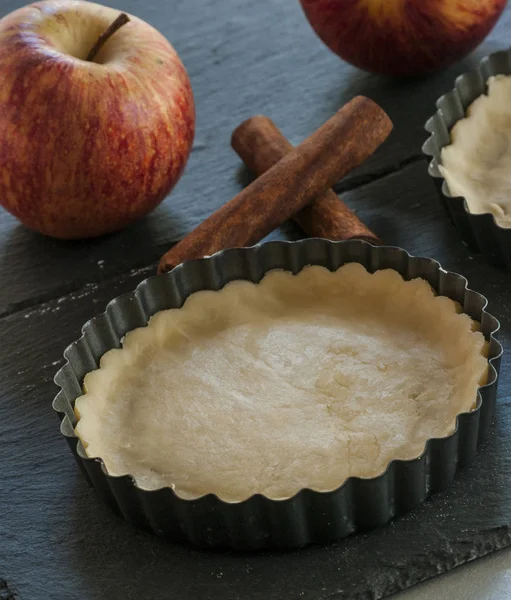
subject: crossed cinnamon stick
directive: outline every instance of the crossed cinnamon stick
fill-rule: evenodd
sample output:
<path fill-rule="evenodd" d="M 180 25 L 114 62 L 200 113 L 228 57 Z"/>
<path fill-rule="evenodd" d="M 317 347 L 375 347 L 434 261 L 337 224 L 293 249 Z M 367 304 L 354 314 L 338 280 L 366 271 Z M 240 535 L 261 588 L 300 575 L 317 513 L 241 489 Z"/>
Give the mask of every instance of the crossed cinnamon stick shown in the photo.
<path fill-rule="evenodd" d="M 242 123 L 232 134 L 232 146 L 249 168 L 259 177 L 234 198 L 219 209 L 163 256 L 158 267 L 158 273 L 166 272 L 184 261 L 203 257 L 229 247 L 249 246 L 259 241 L 286 220 L 293 218 L 309 236 L 338 240 L 363 239 L 378 244 L 379 240 L 338 197 L 330 188 L 347 173 L 361 164 L 383 143 L 392 129 L 392 123 L 384 111 L 370 99 L 359 95 L 343 107 L 313 134 L 294 149 L 271 120 L 263 116 L 255 116 Z"/>

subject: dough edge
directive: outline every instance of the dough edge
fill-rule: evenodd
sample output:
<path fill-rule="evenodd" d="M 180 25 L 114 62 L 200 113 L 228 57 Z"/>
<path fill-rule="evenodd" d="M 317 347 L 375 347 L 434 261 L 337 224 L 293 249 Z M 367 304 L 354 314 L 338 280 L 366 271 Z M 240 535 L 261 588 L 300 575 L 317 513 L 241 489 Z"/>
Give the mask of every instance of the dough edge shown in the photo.
<path fill-rule="evenodd" d="M 480 139 L 481 135 L 487 134 L 488 119 L 492 116 L 496 122 L 492 126 L 492 130 L 500 131 L 498 116 L 507 115 L 509 119 L 507 134 L 511 145 L 511 108 L 506 112 L 499 111 L 499 94 L 507 94 L 508 105 L 511 100 L 511 75 L 498 74 L 490 77 L 487 82 L 488 91 L 477 97 L 467 108 L 465 117 L 456 122 L 450 131 L 450 143 L 442 148 L 439 164 L 439 169 L 446 182 L 452 197 L 463 197 L 471 214 L 493 214 L 496 225 L 505 229 L 511 228 L 511 202 L 504 204 L 487 189 L 493 180 L 487 179 L 490 183 L 484 184 L 488 169 L 477 160 L 477 152 L 484 144 Z M 471 144 L 465 145 L 464 141 L 471 134 Z M 511 150 L 508 150 L 509 160 L 511 166 Z M 511 192 L 511 182 L 508 187 Z M 511 197 L 510 193 L 505 196 Z"/>
<path fill-rule="evenodd" d="M 159 321 L 165 313 L 179 313 L 183 311 L 196 311 L 202 302 L 207 302 L 222 292 L 240 283 L 256 286 L 265 285 L 271 278 L 282 274 L 286 277 L 291 277 L 297 282 L 313 272 L 317 273 L 341 275 L 352 268 L 370 277 L 377 273 L 391 273 L 397 286 L 398 295 L 405 293 L 407 286 L 414 283 L 422 286 L 421 293 L 431 294 L 432 303 L 436 301 L 434 311 L 438 320 L 460 314 L 469 320 L 471 324 L 466 333 L 482 338 L 481 354 L 485 359 L 485 368 L 480 377 L 480 386 L 486 383 L 489 364 L 487 359 L 489 345 L 479 331 L 479 323 L 466 315 L 458 303 L 444 296 L 439 296 L 426 280 L 418 278 L 407 281 L 396 271 L 392 269 L 379 270 L 372 274 L 357 262 L 345 264 L 333 272 L 323 267 L 315 266 L 307 266 L 295 275 L 283 270 L 270 270 L 258 284 L 243 280 L 236 280 L 228 283 L 219 291 L 205 290 L 199 291 L 189 296 L 181 308 L 164 310 L 152 316 L 147 325 L 128 332 L 122 341 L 122 348 L 108 351 L 100 358 L 100 367 L 86 375 L 84 382 L 84 394 L 76 400 L 75 411 L 78 421 L 74 431 L 81 441 L 89 458 L 98 458 L 102 460 L 109 475 L 116 476 L 130 475 L 137 483 L 137 477 L 128 472 L 118 473 L 111 472 L 106 465 L 107 459 L 98 452 L 91 452 L 86 437 L 81 430 L 88 418 L 89 411 L 94 412 L 94 395 L 104 393 L 103 385 L 112 372 L 130 365 L 154 343 L 154 336 L 166 335 L 158 330 Z M 421 452 L 415 456 L 393 458 L 378 475 L 366 479 L 380 478 L 394 460 L 414 460 L 423 454 L 429 438 L 424 441 L 424 446 Z M 152 491 L 164 487 L 172 488 L 177 496 L 186 499 L 195 499 L 208 494 L 202 494 L 192 498 L 180 495 L 174 484 L 149 489 Z M 473 410 L 476 406 L 478 393 L 471 404 L 454 416 Z M 350 476 L 331 489 L 314 490 L 325 494 L 341 487 Z M 221 500 L 230 503 L 236 503 L 246 501 L 250 496 L 242 499 L 230 500 L 219 496 Z M 273 500 L 285 500 L 297 494 L 299 489 L 295 494 L 279 497 L 267 496 Z M 446 434 L 452 435 L 453 430 Z"/>

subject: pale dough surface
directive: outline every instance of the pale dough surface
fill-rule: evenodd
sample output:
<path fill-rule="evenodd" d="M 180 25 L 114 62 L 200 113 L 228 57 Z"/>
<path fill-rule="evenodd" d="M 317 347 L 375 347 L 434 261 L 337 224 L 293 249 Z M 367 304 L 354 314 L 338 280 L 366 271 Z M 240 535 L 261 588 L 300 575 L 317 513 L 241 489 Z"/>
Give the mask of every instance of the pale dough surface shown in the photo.
<path fill-rule="evenodd" d="M 440 170 L 447 182 L 450 191 L 453 196 L 461 196 L 466 199 L 470 212 L 474 214 L 492 213 L 500 226 L 507 228 L 511 227 L 511 77 L 499 75 L 488 80 L 488 93 L 480 96 L 468 108 L 466 117 L 455 124 L 451 132 L 451 144 L 442 149 Z"/>
<path fill-rule="evenodd" d="M 102 458 L 110 475 L 132 474 L 141 488 L 173 487 L 180 497 L 193 498 L 212 492 L 227 501 L 239 501 L 259 492 L 273 498 L 287 498 L 306 486 L 321 491 L 335 489 L 349 476 L 373 477 L 382 473 L 393 458 L 410 459 L 421 454 L 427 439 L 452 433 L 457 413 L 472 409 L 487 371 L 486 343 L 476 324 L 449 299 L 435 295 L 428 283 L 418 279 L 406 283 L 395 271 L 385 270 L 370 274 L 359 264 L 346 265 L 334 273 L 320 267 L 307 267 L 296 276 L 280 270 L 269 273 L 258 285 L 244 281 L 234 281 L 218 292 L 204 291 L 192 295 L 181 309 L 163 311 L 152 318 L 147 326 L 127 334 L 122 348 L 103 355 L 99 369 L 85 376 L 86 394 L 76 400 L 77 430 L 89 456 Z"/>

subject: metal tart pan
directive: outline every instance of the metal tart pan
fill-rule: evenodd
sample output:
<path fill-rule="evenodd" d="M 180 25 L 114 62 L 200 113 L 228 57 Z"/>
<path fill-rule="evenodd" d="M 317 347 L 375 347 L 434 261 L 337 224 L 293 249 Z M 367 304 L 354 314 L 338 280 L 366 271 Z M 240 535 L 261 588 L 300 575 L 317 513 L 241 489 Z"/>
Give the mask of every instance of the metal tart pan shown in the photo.
<path fill-rule="evenodd" d="M 425 124 L 425 129 L 430 135 L 422 147 L 423 153 L 431 159 L 427 171 L 433 178 L 441 201 L 450 219 L 459 231 L 464 242 L 474 252 L 485 254 L 493 264 L 511 270 L 511 229 L 502 227 L 496 223 L 494 215 L 490 213 L 478 214 L 471 213 L 465 198 L 452 196 L 439 168 L 442 148 L 450 144 L 450 131 L 457 122 L 465 117 L 467 109 L 474 100 L 487 92 L 487 81 L 492 75 L 511 75 L 511 49 L 496 52 L 483 58 L 476 69 L 461 75 L 457 78 L 453 89 L 438 99 L 436 103 L 437 111 Z"/>
<path fill-rule="evenodd" d="M 143 527 L 163 536 L 202 547 L 227 547 L 242 550 L 252 550 L 273 547 L 297 548 L 312 543 L 326 543 L 359 531 L 365 531 L 385 525 L 391 519 L 416 507 L 432 493 L 446 489 L 454 478 L 456 471 L 470 461 L 493 418 L 499 368 L 502 348 L 496 338 L 500 323 L 486 311 L 487 298 L 468 288 L 466 279 L 457 274 L 445 271 L 435 260 L 411 256 L 403 249 L 382 246 L 377 247 L 363 241 L 333 242 L 322 239 L 308 239 L 295 242 L 271 242 L 244 249 L 229 249 L 203 259 L 183 263 L 168 273 L 146 279 L 132 292 L 111 300 L 104 313 L 87 322 L 82 329 L 82 336 L 64 351 L 65 364 L 54 377 L 60 389 L 52 405 L 61 420 L 60 428 L 86 478 L 105 502 L 132 524 Z M 242 279 L 258 283 L 267 271 L 282 269 L 296 273 L 308 265 L 321 265 L 333 271 L 348 262 L 362 263 L 370 272 L 387 268 L 396 269 L 406 280 L 421 277 L 428 281 L 437 292 L 459 302 L 467 314 L 481 323 L 481 330 L 489 342 L 489 382 L 478 390 L 476 409 L 458 416 L 454 433 L 448 437 L 428 440 L 421 455 L 413 460 L 393 460 L 379 477 L 370 478 L 351 477 L 333 491 L 325 492 L 303 489 L 289 499 L 273 500 L 259 494 L 237 503 L 225 502 L 212 493 L 192 501 L 181 499 L 169 487 L 150 492 L 139 488 L 134 478 L 128 475 L 119 477 L 109 475 L 100 459 L 89 458 L 74 431 L 76 420 L 73 402 L 81 395 L 84 375 L 98 367 L 100 357 L 110 349 L 120 347 L 123 336 L 129 331 L 145 325 L 153 314 L 164 309 L 181 307 L 188 295 L 200 290 L 218 290 L 231 280 Z"/>

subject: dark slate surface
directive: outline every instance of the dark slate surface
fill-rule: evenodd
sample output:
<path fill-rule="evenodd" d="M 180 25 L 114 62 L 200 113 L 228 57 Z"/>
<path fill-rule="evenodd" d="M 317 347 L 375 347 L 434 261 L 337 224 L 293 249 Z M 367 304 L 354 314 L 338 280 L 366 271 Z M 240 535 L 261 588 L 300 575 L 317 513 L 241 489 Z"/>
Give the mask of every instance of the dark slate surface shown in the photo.
<path fill-rule="evenodd" d="M 99 500 L 82 478 L 60 433 L 49 403 L 55 390 L 51 378 L 59 365 L 62 349 L 78 335 L 81 323 L 102 310 L 109 298 L 128 290 L 154 270 L 154 265 L 97 284 L 91 284 L 79 291 L 3 318 L 0 322 L 0 371 L 3 380 L 0 395 L 0 447 L 2 464 L 0 494 L 0 574 L 22 599 L 75 598 L 126 600 L 138 598 L 215 599 L 288 599 L 379 598 L 511 543 L 509 526 L 511 469 L 511 392 L 508 355 L 504 355 L 496 425 L 473 464 L 459 475 L 452 488 L 386 528 L 324 547 L 312 547 L 296 552 L 251 555 L 199 552 L 166 542 L 134 529 L 101 505 Z M 505 344 L 511 339 L 507 301 L 511 274 L 504 274 L 468 254 L 445 219 L 425 171 L 425 163 L 418 163 L 344 196 L 367 222 L 413 252 L 435 256 L 447 267 L 466 274 L 472 286 L 489 296 L 492 312 L 504 322 L 501 338 Z"/>
<path fill-rule="evenodd" d="M 325 50 L 303 18 L 296 1 L 264 0 L 254 3 L 231 0 L 186 1 L 111 2 L 150 21 L 172 40 L 190 72 L 198 106 L 198 127 L 195 148 L 186 173 L 173 194 L 153 215 L 123 233 L 87 243 L 52 242 L 25 230 L 4 213 L 0 213 L 0 463 L 0 597 L 26 600 L 109 599 L 304 599 L 379 598 L 511 543 L 511 484 L 511 384 L 508 355 L 503 358 L 496 424 L 473 464 L 459 474 L 453 487 L 411 514 L 372 534 L 356 536 L 326 547 L 311 547 L 300 551 L 259 555 L 201 552 L 180 547 L 135 530 L 104 508 L 78 472 L 50 406 L 56 389 L 52 382 L 65 346 L 78 336 L 82 322 L 101 311 L 111 298 L 132 288 L 152 272 L 161 253 L 223 202 L 233 196 L 247 180 L 229 146 L 230 132 L 240 120 L 260 111 L 271 116 L 295 144 L 355 93 L 365 93 L 381 103 L 396 121 L 394 136 L 365 166 L 339 185 L 344 198 L 385 241 L 440 260 L 445 267 L 465 274 L 471 286 L 489 297 L 491 311 L 503 322 L 501 339 L 506 347 L 511 339 L 508 302 L 511 276 L 487 265 L 483 258 L 470 256 L 445 218 L 420 155 L 424 121 L 433 110 L 434 98 L 451 86 L 453 78 L 484 54 L 507 44 L 506 31 L 511 19 L 510 9 L 486 44 L 464 62 L 423 81 L 399 83 L 355 71 Z M 301 232 L 290 224 L 272 237 L 297 238 Z M 20 6 L 23 2 L 0 0 L 0 15 Z"/>

